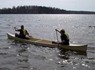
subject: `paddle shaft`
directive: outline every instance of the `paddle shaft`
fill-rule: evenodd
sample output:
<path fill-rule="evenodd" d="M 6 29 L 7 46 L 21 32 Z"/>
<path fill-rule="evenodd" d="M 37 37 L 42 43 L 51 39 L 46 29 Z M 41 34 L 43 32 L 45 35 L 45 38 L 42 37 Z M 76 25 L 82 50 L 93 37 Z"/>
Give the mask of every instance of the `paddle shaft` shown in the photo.
<path fill-rule="evenodd" d="M 56 36 L 58 44 L 59 43 L 58 36 L 57 30 L 56 32 Z"/>

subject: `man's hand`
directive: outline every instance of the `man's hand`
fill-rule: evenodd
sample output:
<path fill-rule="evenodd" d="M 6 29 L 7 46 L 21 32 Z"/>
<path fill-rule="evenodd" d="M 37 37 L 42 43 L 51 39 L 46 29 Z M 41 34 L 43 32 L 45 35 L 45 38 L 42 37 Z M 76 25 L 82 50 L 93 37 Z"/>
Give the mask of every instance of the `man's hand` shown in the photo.
<path fill-rule="evenodd" d="M 15 30 L 18 30 L 16 29 L 18 28 L 14 27 Z"/>
<path fill-rule="evenodd" d="M 55 31 L 58 31 L 56 28 Z"/>

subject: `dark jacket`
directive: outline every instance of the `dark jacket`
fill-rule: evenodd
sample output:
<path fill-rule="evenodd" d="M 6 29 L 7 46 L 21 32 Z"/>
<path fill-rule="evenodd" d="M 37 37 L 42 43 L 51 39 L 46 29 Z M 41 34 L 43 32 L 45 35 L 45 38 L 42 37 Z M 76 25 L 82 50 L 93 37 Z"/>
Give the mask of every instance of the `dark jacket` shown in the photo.
<path fill-rule="evenodd" d="M 61 38 L 62 44 L 67 45 L 69 45 L 69 38 L 67 34 L 63 33 L 62 35 L 61 33 Z"/>

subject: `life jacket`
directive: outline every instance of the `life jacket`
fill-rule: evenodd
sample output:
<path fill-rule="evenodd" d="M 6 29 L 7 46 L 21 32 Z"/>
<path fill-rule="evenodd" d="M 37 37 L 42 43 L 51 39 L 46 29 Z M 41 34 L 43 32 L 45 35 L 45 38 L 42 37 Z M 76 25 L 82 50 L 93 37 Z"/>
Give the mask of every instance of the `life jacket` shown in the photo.
<path fill-rule="evenodd" d="M 67 37 L 69 41 L 69 36 L 66 32 L 65 34 Z"/>
<path fill-rule="evenodd" d="M 21 29 L 20 34 L 22 36 L 26 36 L 27 35 L 27 31 L 25 29 Z"/>
<path fill-rule="evenodd" d="M 27 32 L 24 28 L 23 30 L 23 34 L 26 35 L 27 35 Z"/>

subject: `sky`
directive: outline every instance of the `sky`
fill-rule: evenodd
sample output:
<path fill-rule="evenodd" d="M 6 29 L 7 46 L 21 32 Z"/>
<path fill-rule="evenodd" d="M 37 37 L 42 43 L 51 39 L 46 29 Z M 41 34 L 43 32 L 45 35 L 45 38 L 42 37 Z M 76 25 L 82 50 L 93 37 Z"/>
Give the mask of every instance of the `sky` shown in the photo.
<path fill-rule="evenodd" d="M 0 0 L 0 9 L 5 8 L 12 8 L 14 6 L 21 6 L 28 5 L 26 6 L 31 5 L 44 6 L 49 7 L 53 7 L 67 10 L 81 11 L 95 11 L 95 0 Z"/>

